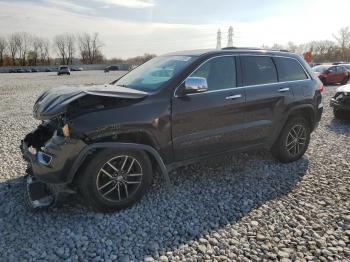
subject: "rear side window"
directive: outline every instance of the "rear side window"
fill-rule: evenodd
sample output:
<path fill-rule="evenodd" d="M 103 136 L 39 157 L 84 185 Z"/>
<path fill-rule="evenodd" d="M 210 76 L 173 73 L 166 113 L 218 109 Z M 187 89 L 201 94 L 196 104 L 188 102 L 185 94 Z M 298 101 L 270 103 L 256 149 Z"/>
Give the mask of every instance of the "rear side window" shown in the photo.
<path fill-rule="evenodd" d="M 191 77 L 201 77 L 206 78 L 208 85 L 208 90 L 219 90 L 232 88 L 236 87 L 236 73 L 235 58 L 230 56 L 222 56 L 224 57 L 219 57 L 211 59 L 202 65 L 195 71 L 191 75 Z"/>
<path fill-rule="evenodd" d="M 301 65 L 296 60 L 288 58 L 275 57 L 274 60 L 278 71 L 279 81 L 281 82 L 290 81 L 303 80 L 308 79 L 308 77 L 305 72 Z"/>
<path fill-rule="evenodd" d="M 277 82 L 277 74 L 275 66 L 271 58 L 263 56 L 242 56 L 241 59 L 242 69 L 243 83 L 245 86 L 275 83 Z"/>

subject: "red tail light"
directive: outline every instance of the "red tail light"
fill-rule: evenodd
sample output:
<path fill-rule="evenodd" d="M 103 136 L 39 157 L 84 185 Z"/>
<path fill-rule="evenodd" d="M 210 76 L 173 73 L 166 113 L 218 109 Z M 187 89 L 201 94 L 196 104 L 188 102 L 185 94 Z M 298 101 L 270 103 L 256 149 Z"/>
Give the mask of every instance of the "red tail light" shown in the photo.
<path fill-rule="evenodd" d="M 320 85 L 320 92 L 322 93 L 324 90 L 324 86 L 322 82 Z"/>

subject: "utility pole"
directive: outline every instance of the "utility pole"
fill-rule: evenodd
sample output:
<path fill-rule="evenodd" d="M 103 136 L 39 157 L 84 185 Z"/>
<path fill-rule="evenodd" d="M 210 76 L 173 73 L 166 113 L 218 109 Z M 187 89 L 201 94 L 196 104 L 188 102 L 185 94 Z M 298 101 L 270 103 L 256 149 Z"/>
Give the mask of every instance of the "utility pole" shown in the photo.
<path fill-rule="evenodd" d="M 233 28 L 234 27 L 230 26 L 228 32 L 228 42 L 227 47 L 233 47 Z"/>
<path fill-rule="evenodd" d="M 217 44 L 216 49 L 221 49 L 221 38 L 222 40 L 221 34 L 221 30 L 219 29 L 217 33 Z"/>

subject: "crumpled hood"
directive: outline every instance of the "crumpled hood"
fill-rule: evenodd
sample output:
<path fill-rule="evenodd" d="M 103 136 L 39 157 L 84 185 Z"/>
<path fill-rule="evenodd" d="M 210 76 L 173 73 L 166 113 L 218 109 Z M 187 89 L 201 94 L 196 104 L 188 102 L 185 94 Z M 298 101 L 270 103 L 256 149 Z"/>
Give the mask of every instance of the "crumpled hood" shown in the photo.
<path fill-rule="evenodd" d="M 342 86 L 338 88 L 337 88 L 336 92 L 339 92 L 337 93 L 342 92 L 349 92 L 350 94 L 350 84 L 348 84 L 343 86 Z"/>
<path fill-rule="evenodd" d="M 149 95 L 145 92 L 119 86 L 107 84 L 108 85 L 92 85 L 70 86 L 64 86 L 50 89 L 42 93 L 37 100 L 33 108 L 33 116 L 37 119 L 43 120 L 48 119 L 66 112 L 68 105 L 74 101 L 84 96 L 90 95 L 95 96 L 99 96 L 119 98 L 132 99 L 139 99 Z"/>

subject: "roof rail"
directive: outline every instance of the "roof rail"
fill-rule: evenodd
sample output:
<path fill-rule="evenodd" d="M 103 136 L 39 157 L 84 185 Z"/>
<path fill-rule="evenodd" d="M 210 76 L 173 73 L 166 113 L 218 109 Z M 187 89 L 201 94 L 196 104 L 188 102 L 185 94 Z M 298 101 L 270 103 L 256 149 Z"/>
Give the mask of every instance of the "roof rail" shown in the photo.
<path fill-rule="evenodd" d="M 232 50 L 236 49 L 247 50 L 263 50 L 274 51 L 287 52 L 291 52 L 285 49 L 274 49 L 264 48 L 248 47 L 225 47 L 221 49 L 224 50 Z"/>

